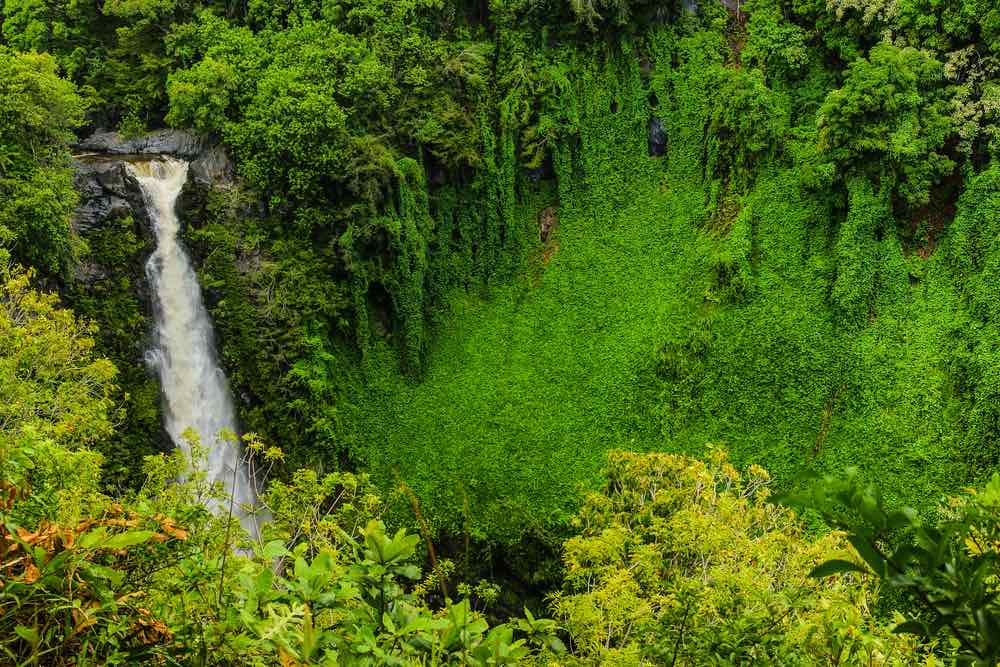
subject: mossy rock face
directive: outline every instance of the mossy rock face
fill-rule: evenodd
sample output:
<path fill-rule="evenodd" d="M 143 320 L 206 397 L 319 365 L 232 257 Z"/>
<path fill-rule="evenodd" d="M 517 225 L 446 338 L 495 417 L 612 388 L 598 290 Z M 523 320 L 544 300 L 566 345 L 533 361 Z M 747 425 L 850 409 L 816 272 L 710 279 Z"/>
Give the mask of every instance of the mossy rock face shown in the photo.
<path fill-rule="evenodd" d="M 137 463 L 143 456 L 168 449 L 169 440 L 162 428 L 158 385 L 146 368 L 144 357 L 150 345 L 152 297 L 144 269 L 146 261 L 155 246 L 147 226 L 128 215 L 104 219 L 100 225 L 81 234 L 89 249 L 77 267 L 74 277 L 63 289 L 63 299 L 79 316 L 99 322 L 100 327 L 96 337 L 96 353 L 113 361 L 119 370 L 117 381 L 119 392 L 118 401 L 124 411 L 122 423 L 112 438 L 99 444 L 98 448 L 105 457 L 105 483 L 110 487 L 134 486 L 142 481 Z"/>

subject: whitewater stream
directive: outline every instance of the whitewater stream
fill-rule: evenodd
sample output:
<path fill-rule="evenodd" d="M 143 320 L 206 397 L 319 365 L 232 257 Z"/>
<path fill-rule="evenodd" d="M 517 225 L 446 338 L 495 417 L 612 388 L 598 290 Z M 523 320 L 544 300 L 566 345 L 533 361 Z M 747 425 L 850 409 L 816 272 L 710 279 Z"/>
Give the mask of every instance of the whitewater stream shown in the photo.
<path fill-rule="evenodd" d="M 210 508 L 219 513 L 233 512 L 252 536 L 257 534 L 257 520 L 241 508 L 256 505 L 256 498 L 247 467 L 242 459 L 240 444 L 218 437 L 223 430 L 238 433 L 233 402 L 226 377 L 216 360 L 212 325 L 202 299 L 200 287 L 188 256 L 178 239 L 179 225 L 175 204 L 187 178 L 188 162 L 169 158 L 129 163 L 128 170 L 140 185 L 155 232 L 157 246 L 146 265 L 146 273 L 154 293 L 155 330 L 153 347 L 147 354 L 147 361 L 159 376 L 164 399 L 165 427 L 175 446 L 190 454 L 190 446 L 182 434 L 189 428 L 196 432 L 207 450 L 207 457 L 193 465 L 203 467 L 210 481 L 221 482 L 231 498 L 227 503 Z"/>

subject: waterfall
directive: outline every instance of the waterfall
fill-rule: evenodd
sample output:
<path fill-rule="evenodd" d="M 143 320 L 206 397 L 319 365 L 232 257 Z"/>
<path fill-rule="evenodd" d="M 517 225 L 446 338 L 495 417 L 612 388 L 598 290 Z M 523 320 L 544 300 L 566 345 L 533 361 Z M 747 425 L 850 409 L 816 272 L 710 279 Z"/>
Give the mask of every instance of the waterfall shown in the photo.
<path fill-rule="evenodd" d="M 147 354 L 147 360 L 159 375 L 165 404 L 165 427 L 175 445 L 190 454 L 189 444 L 182 434 L 190 428 L 197 432 L 207 450 L 207 459 L 193 463 L 203 466 L 209 480 L 223 483 L 230 499 L 225 506 L 211 508 L 218 512 L 232 511 L 252 536 L 257 534 L 256 520 L 241 509 L 241 505 L 255 505 L 256 499 L 247 468 L 241 457 L 241 445 L 218 438 L 222 429 L 237 432 L 235 412 L 227 380 L 216 360 L 212 325 L 202 300 L 200 287 L 190 261 L 178 238 L 179 222 L 174 206 L 187 178 L 188 163 L 170 157 L 128 164 L 128 170 L 140 186 L 155 233 L 157 246 L 146 265 L 146 273 L 154 292 L 155 338 L 153 347 Z"/>

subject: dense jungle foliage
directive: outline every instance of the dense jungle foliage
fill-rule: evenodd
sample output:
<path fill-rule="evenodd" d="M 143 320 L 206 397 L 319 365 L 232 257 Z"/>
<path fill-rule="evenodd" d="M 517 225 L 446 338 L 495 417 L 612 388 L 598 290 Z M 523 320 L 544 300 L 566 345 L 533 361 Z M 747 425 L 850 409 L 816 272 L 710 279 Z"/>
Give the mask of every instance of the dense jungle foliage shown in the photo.
<path fill-rule="evenodd" d="M 1000 476 L 1000 6 L 993 0 L 181 0 L 3 0 L 0 10 L 0 665 L 95 664 L 997 665 L 1000 658 Z M 188 130 L 232 157 L 235 178 L 203 187 L 180 211 L 245 435 L 188 433 L 194 456 L 167 449 L 157 385 L 142 363 L 152 326 L 144 263 L 153 246 L 143 220 L 114 214 L 97 226 L 79 225 L 74 172 L 78 141 L 99 129 L 133 138 L 164 127 Z M 198 460 L 220 438 L 241 437 L 270 520 L 256 539 L 206 508 L 223 493 L 199 473 Z"/>

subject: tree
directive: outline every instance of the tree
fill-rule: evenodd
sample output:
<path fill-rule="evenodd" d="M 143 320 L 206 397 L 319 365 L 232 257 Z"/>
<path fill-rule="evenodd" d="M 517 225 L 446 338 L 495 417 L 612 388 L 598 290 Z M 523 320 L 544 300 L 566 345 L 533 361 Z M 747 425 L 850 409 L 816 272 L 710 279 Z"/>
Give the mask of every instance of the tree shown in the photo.
<path fill-rule="evenodd" d="M 978 36 L 978 41 L 984 48 L 979 50 L 998 52 L 1000 48 L 1000 10 L 995 3 L 988 0 L 902 0 L 897 3 L 890 3 L 894 8 L 892 26 L 894 31 L 906 37 L 909 43 L 942 52 L 953 51 L 967 45 Z"/>
<path fill-rule="evenodd" d="M 588 494 L 574 523 L 581 533 L 564 544 L 563 557 L 566 570 L 564 589 L 550 598 L 555 617 L 570 632 L 572 652 L 582 659 L 607 664 L 659 664 L 682 665 L 727 664 L 919 664 L 913 642 L 895 638 L 866 611 L 875 592 L 852 576 L 832 577 L 822 582 L 809 579 L 810 570 L 833 553 L 850 559 L 847 545 L 836 533 L 810 540 L 793 512 L 769 503 L 769 475 L 755 465 L 743 474 L 735 469 L 721 450 L 712 450 L 706 463 L 682 455 L 610 452 L 604 492 Z"/>
<path fill-rule="evenodd" d="M 747 189 L 765 158 L 777 154 L 788 126 L 788 112 L 783 100 L 765 85 L 764 78 L 760 70 L 736 70 L 716 65 L 711 70 L 711 89 L 716 97 L 706 129 L 706 171 L 723 180 L 726 186 L 740 192 Z"/>
<path fill-rule="evenodd" d="M 869 57 L 856 60 L 849 66 L 843 86 L 829 93 L 819 112 L 819 145 L 827 160 L 834 164 L 844 179 L 863 174 L 881 186 L 898 193 L 908 205 L 917 206 L 928 203 L 930 187 L 953 170 L 954 162 L 945 155 L 945 145 L 952 132 L 947 99 L 942 83 L 943 65 L 926 53 L 913 48 L 901 48 L 888 44 L 880 44 L 871 50 Z"/>
<path fill-rule="evenodd" d="M 888 590 L 900 593 L 914 605 L 906 611 L 906 620 L 896 626 L 894 632 L 915 635 L 922 639 L 950 638 L 957 665 L 995 666 L 1000 660 L 1000 590 L 997 586 L 1000 562 L 997 546 L 1000 541 L 1000 474 L 995 473 L 983 489 L 951 499 L 940 511 L 940 519 L 935 522 L 924 521 L 913 508 L 888 508 L 878 487 L 864 481 L 855 469 L 842 478 L 826 477 L 807 492 L 787 499 L 790 503 L 819 511 L 829 525 L 844 531 L 864 564 L 836 559 L 827 561 L 814 570 L 813 576 L 825 577 L 844 572 L 863 573 L 878 579 Z"/>
<path fill-rule="evenodd" d="M 216 133 L 222 130 L 233 91 L 235 75 L 231 66 L 207 56 L 193 67 L 175 72 L 168 77 L 167 91 L 172 104 L 166 119 L 172 125 L 191 128 L 202 134 Z"/>
<path fill-rule="evenodd" d="M 69 220 L 77 200 L 68 168 L 69 153 L 65 143 L 73 137 L 72 131 L 82 123 L 86 106 L 73 84 L 58 76 L 56 60 L 45 54 L 18 54 L 0 46 L 0 247 L 9 247 L 16 258 L 52 273 L 66 271 L 74 256 L 74 241 L 69 226 Z"/>
<path fill-rule="evenodd" d="M 653 2 L 649 0 L 567 0 L 578 24 L 585 26 L 591 31 L 595 31 L 599 28 L 612 28 L 619 29 L 636 26 L 647 20 L 656 17 L 662 18 L 668 15 L 677 15 L 680 4 L 676 1 L 666 2 Z"/>
<path fill-rule="evenodd" d="M 750 5 L 747 10 L 750 16 L 747 28 L 748 38 L 746 45 L 741 54 L 741 60 L 758 67 L 767 75 L 769 82 L 794 80 L 803 73 L 810 59 L 810 51 L 806 44 L 808 35 L 801 27 L 790 21 L 785 20 L 779 8 L 768 2 L 758 1 Z"/>
<path fill-rule="evenodd" d="M 100 456 L 84 447 L 108 435 L 113 427 L 116 414 L 111 396 L 116 370 L 110 362 L 93 356 L 93 325 L 77 320 L 72 312 L 58 307 L 58 298 L 52 294 L 39 293 L 30 287 L 31 273 L 2 270 L 0 274 L 0 349 L 0 384 L 3 388 L 3 400 L 0 404 L 0 487 L 23 491 L 34 487 L 31 504 L 21 506 L 25 516 L 52 516 L 59 512 L 60 496 L 77 503 L 95 492 Z"/>
<path fill-rule="evenodd" d="M 59 307 L 57 295 L 38 292 L 30 287 L 31 272 L 3 272 L 0 284 L 0 336 L 4 341 L 0 354 L 0 383 L 4 388 L 4 400 L 0 408 L 0 440 L 17 442 L 31 433 L 33 438 L 48 438 L 58 443 L 90 444 L 108 434 L 113 427 L 114 407 L 109 399 L 116 370 L 110 362 L 93 356 L 92 324 L 78 320 L 71 311 Z"/>

